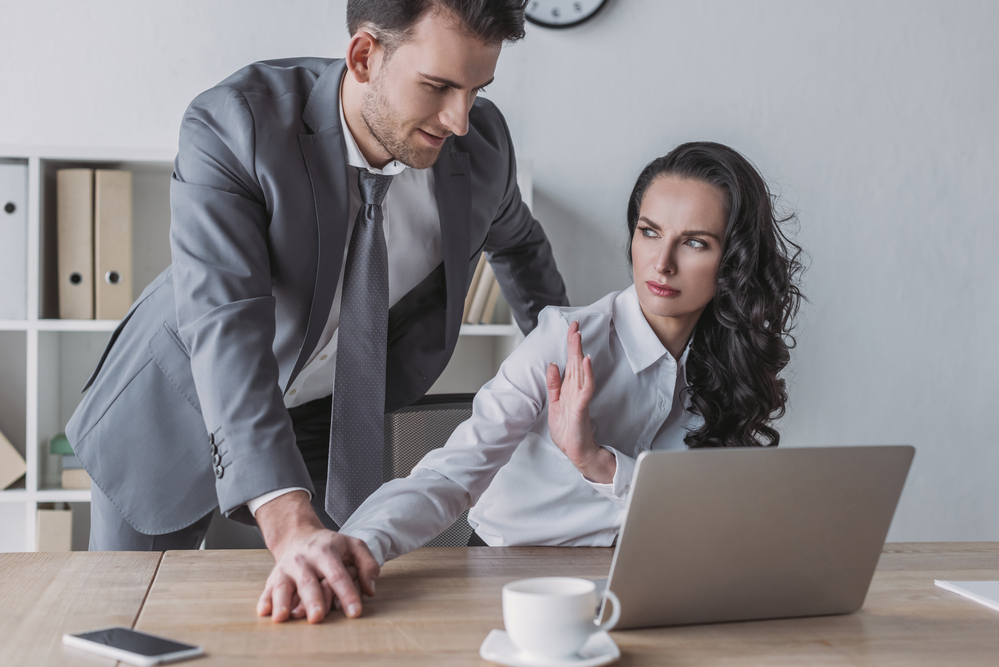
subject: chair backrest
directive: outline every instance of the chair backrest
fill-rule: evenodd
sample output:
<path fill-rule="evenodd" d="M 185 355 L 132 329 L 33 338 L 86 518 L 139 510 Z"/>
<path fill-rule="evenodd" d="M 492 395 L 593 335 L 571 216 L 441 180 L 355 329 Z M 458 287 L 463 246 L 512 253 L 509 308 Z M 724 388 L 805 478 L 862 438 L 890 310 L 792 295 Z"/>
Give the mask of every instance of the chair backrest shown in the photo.
<path fill-rule="evenodd" d="M 385 416 L 385 454 L 383 460 L 383 477 L 385 481 L 408 476 L 417 463 L 431 450 L 443 446 L 457 426 L 471 416 L 474 394 L 434 394 L 425 396 L 413 404 Z M 450 528 L 424 546 L 466 546 L 473 530 L 467 523 L 467 509 Z"/>

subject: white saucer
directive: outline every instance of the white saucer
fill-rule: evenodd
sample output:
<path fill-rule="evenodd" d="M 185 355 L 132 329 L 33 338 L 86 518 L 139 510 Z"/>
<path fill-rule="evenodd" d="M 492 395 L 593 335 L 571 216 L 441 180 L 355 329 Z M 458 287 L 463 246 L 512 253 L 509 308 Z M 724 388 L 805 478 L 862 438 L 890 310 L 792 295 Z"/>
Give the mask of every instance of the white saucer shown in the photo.
<path fill-rule="evenodd" d="M 546 658 L 533 656 L 523 653 L 513 645 L 505 631 L 494 629 L 489 634 L 480 647 L 480 657 L 490 662 L 509 667 L 596 667 L 612 663 L 620 659 L 620 652 L 616 644 L 605 631 L 594 633 L 581 648 L 576 657 L 564 658 Z"/>

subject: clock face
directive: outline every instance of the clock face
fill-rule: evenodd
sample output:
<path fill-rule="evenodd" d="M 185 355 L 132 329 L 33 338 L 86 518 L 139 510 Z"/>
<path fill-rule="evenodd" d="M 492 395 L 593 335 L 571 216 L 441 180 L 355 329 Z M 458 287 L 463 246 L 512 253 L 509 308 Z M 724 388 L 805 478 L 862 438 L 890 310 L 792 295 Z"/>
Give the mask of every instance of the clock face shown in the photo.
<path fill-rule="evenodd" d="M 530 0 L 525 11 L 525 15 L 528 20 L 538 25 L 551 28 L 563 28 L 577 25 L 587 20 L 596 14 L 608 0 Z"/>

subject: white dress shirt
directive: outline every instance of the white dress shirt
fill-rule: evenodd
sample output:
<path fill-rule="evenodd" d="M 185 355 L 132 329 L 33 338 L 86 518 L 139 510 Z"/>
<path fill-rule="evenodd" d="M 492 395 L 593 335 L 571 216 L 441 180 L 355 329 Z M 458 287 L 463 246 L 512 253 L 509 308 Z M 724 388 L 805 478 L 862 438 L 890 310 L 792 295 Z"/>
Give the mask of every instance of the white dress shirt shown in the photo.
<path fill-rule="evenodd" d="M 686 410 L 680 391 L 686 386 L 685 364 L 690 344 L 677 362 L 662 344 L 642 314 L 634 286 L 581 309 L 549 307 L 541 312 L 538 326 L 502 365 L 496 377 L 481 389 L 474 400 L 472 417 L 457 427 L 445 446 L 427 454 L 408 477 L 386 483 L 357 509 L 340 531 L 364 540 L 380 563 L 417 548 L 443 531 L 470 506 L 469 523 L 489 546 L 543 545 L 558 546 L 612 546 L 619 530 L 637 456 L 650 449 L 684 449 L 683 436 L 704 422 Z M 584 354 L 590 354 L 597 386 L 589 408 L 597 442 L 616 455 L 617 467 L 612 483 L 602 484 L 586 480 L 552 441 L 548 427 L 546 371 L 552 361 L 564 372 L 569 324 L 578 319 Z"/>
<path fill-rule="evenodd" d="M 343 261 L 334 298 L 328 319 L 315 350 L 284 396 L 285 405 L 289 408 L 331 395 L 333 391 L 336 363 L 337 336 L 347 251 L 357 215 L 362 203 L 357 180 L 357 169 L 365 169 L 373 173 L 394 176 L 382 204 L 383 222 L 388 258 L 389 306 L 393 305 L 420 283 L 443 261 L 441 234 L 433 169 L 412 169 L 394 160 L 381 169 L 372 168 L 361 152 L 346 123 L 341 94 L 340 117 L 346 149 L 349 197 L 349 221 Z M 295 490 L 306 490 L 296 487 L 277 490 L 248 501 L 247 506 L 254 517 L 258 508 L 270 500 Z"/>

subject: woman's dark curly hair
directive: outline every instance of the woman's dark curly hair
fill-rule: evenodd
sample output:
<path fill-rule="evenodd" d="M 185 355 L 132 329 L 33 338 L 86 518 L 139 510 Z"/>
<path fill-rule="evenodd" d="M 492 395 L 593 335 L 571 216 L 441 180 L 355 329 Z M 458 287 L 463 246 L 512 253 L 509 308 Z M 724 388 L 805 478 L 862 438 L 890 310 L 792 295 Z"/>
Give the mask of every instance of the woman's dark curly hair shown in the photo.
<path fill-rule="evenodd" d="M 709 141 L 682 144 L 665 156 L 652 161 L 642 171 L 630 197 L 627 214 L 629 237 L 627 249 L 630 264 L 631 246 L 645 193 L 652 181 L 666 175 L 700 181 L 717 187 L 725 196 L 727 220 L 722 256 L 717 277 L 716 295 L 702 313 L 695 328 L 687 368 L 689 410 L 705 419 L 701 427 L 688 433 L 684 442 L 691 447 L 777 446 L 781 435 L 770 425 L 784 414 L 788 398 L 784 379 L 777 377 L 788 362 L 795 342 L 790 332 L 802 298 L 797 282 L 804 267 L 799 260 L 802 249 L 788 238 L 781 226 L 794 219 L 794 215 L 780 218 L 775 214 L 773 197 L 764 179 L 745 157 L 729 147 Z"/>

